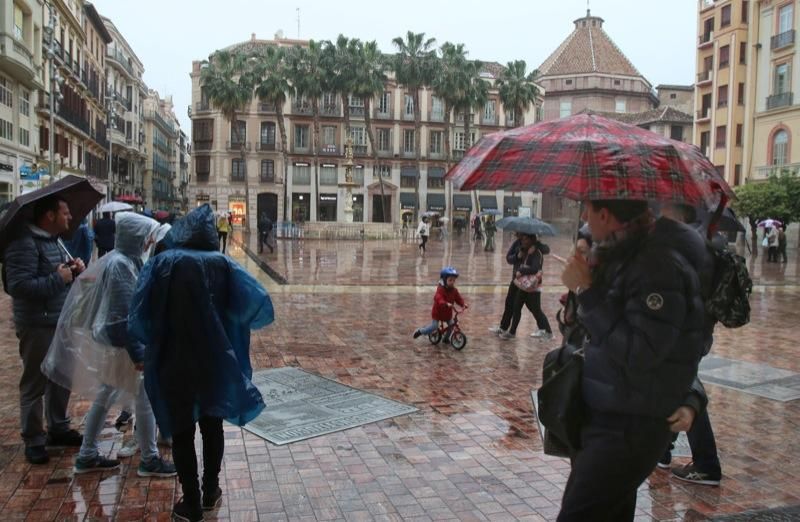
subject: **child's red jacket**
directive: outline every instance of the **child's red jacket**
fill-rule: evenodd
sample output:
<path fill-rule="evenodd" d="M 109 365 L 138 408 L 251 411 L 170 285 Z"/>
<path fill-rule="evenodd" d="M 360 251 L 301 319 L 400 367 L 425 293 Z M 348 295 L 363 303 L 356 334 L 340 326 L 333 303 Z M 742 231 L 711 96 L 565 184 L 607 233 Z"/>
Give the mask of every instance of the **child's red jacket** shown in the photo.
<path fill-rule="evenodd" d="M 455 303 L 463 307 L 465 304 L 457 289 L 454 287 L 449 289 L 439 283 L 434 298 L 434 302 L 432 310 L 432 319 L 443 321 L 449 321 L 453 315 L 453 310 L 448 305 L 448 303 Z"/>

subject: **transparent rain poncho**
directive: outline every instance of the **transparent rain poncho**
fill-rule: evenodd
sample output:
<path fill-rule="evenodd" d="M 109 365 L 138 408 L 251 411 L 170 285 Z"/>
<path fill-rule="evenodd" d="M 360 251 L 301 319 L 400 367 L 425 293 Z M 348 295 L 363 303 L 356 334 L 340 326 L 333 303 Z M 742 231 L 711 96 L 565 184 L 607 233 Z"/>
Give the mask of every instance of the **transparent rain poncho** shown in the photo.
<path fill-rule="evenodd" d="M 116 217 L 115 249 L 91 265 L 73 284 L 64 303 L 53 340 L 42 366 L 42 371 L 50 380 L 87 398 L 93 398 L 104 383 L 133 398 L 138 391 L 141 373 L 136 371 L 130 353 L 143 352 L 143 348 L 130 341 L 127 333 L 128 313 L 132 297 L 142 265 L 142 254 L 159 225 L 155 220 L 133 213 L 118 213 Z"/>

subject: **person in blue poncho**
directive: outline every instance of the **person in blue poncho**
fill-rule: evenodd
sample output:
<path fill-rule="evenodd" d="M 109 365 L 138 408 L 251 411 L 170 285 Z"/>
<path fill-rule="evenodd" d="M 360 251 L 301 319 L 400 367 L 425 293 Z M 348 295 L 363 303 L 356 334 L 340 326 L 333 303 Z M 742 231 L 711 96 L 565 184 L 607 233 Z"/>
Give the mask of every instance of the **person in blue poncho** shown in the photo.
<path fill-rule="evenodd" d="M 203 205 L 176 222 L 164 240 L 169 248 L 148 261 L 143 268 L 133 299 L 129 321 L 129 333 L 145 345 L 145 385 L 162 435 L 173 438 L 173 456 L 183 491 L 183 499 L 174 506 L 173 514 L 179 519 L 193 521 L 203 519 L 203 510 L 215 509 L 221 497 L 218 480 L 224 449 L 222 419 L 241 426 L 257 416 L 265 406 L 261 394 L 251 381 L 252 371 L 249 356 L 250 331 L 270 324 L 275 319 L 272 302 L 265 289 L 236 262 L 220 253 L 214 213 L 209 205 Z M 198 421 L 203 441 L 203 476 L 201 497 L 194 444 L 195 426 Z"/>
<path fill-rule="evenodd" d="M 88 224 L 88 219 L 84 218 L 77 230 L 73 233 L 72 238 L 68 240 L 64 240 L 64 244 L 70 254 L 74 258 L 79 258 L 84 261 L 85 266 L 88 267 L 92 258 L 94 235 Z"/>

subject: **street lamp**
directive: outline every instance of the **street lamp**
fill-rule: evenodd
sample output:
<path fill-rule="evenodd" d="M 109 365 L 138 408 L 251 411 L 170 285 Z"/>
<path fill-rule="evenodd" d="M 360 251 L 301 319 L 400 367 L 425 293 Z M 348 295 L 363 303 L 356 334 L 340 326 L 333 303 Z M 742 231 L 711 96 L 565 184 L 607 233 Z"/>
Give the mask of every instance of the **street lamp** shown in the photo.
<path fill-rule="evenodd" d="M 113 178 L 112 165 L 113 142 L 111 130 L 115 128 L 115 119 L 117 115 L 115 104 L 116 98 L 116 93 L 113 92 L 107 99 L 107 116 L 108 120 L 107 129 L 107 137 L 109 145 L 108 162 L 108 180 L 110 184 L 110 188 L 109 201 L 113 196 L 115 183 Z"/>
<path fill-rule="evenodd" d="M 50 95 L 49 100 L 49 167 L 48 174 L 51 181 L 53 180 L 55 169 L 54 161 L 55 135 L 55 113 L 58 109 L 58 105 L 63 99 L 61 88 L 64 82 L 64 78 L 60 76 L 55 66 L 55 29 L 57 22 L 57 14 L 53 5 L 48 3 L 49 11 L 49 21 L 48 26 L 44 29 L 48 45 L 47 53 L 49 60 Z"/>

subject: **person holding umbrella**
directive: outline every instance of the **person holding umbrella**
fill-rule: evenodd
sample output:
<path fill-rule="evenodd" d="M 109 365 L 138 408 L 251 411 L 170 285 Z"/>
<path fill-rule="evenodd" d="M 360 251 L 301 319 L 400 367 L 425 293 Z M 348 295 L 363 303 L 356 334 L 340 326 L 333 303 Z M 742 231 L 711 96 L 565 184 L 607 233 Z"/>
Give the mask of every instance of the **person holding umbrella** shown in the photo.
<path fill-rule="evenodd" d="M 424 257 L 426 250 L 426 244 L 428 240 L 430 233 L 430 226 L 429 222 L 428 217 L 423 215 L 417 229 L 417 233 L 420 238 L 421 242 L 418 246 L 420 252 Z"/>
<path fill-rule="evenodd" d="M 497 228 L 494 221 L 494 216 L 488 215 L 484 226 L 484 230 L 486 239 L 485 240 L 484 251 L 493 252 L 495 251 L 495 235 Z"/>

